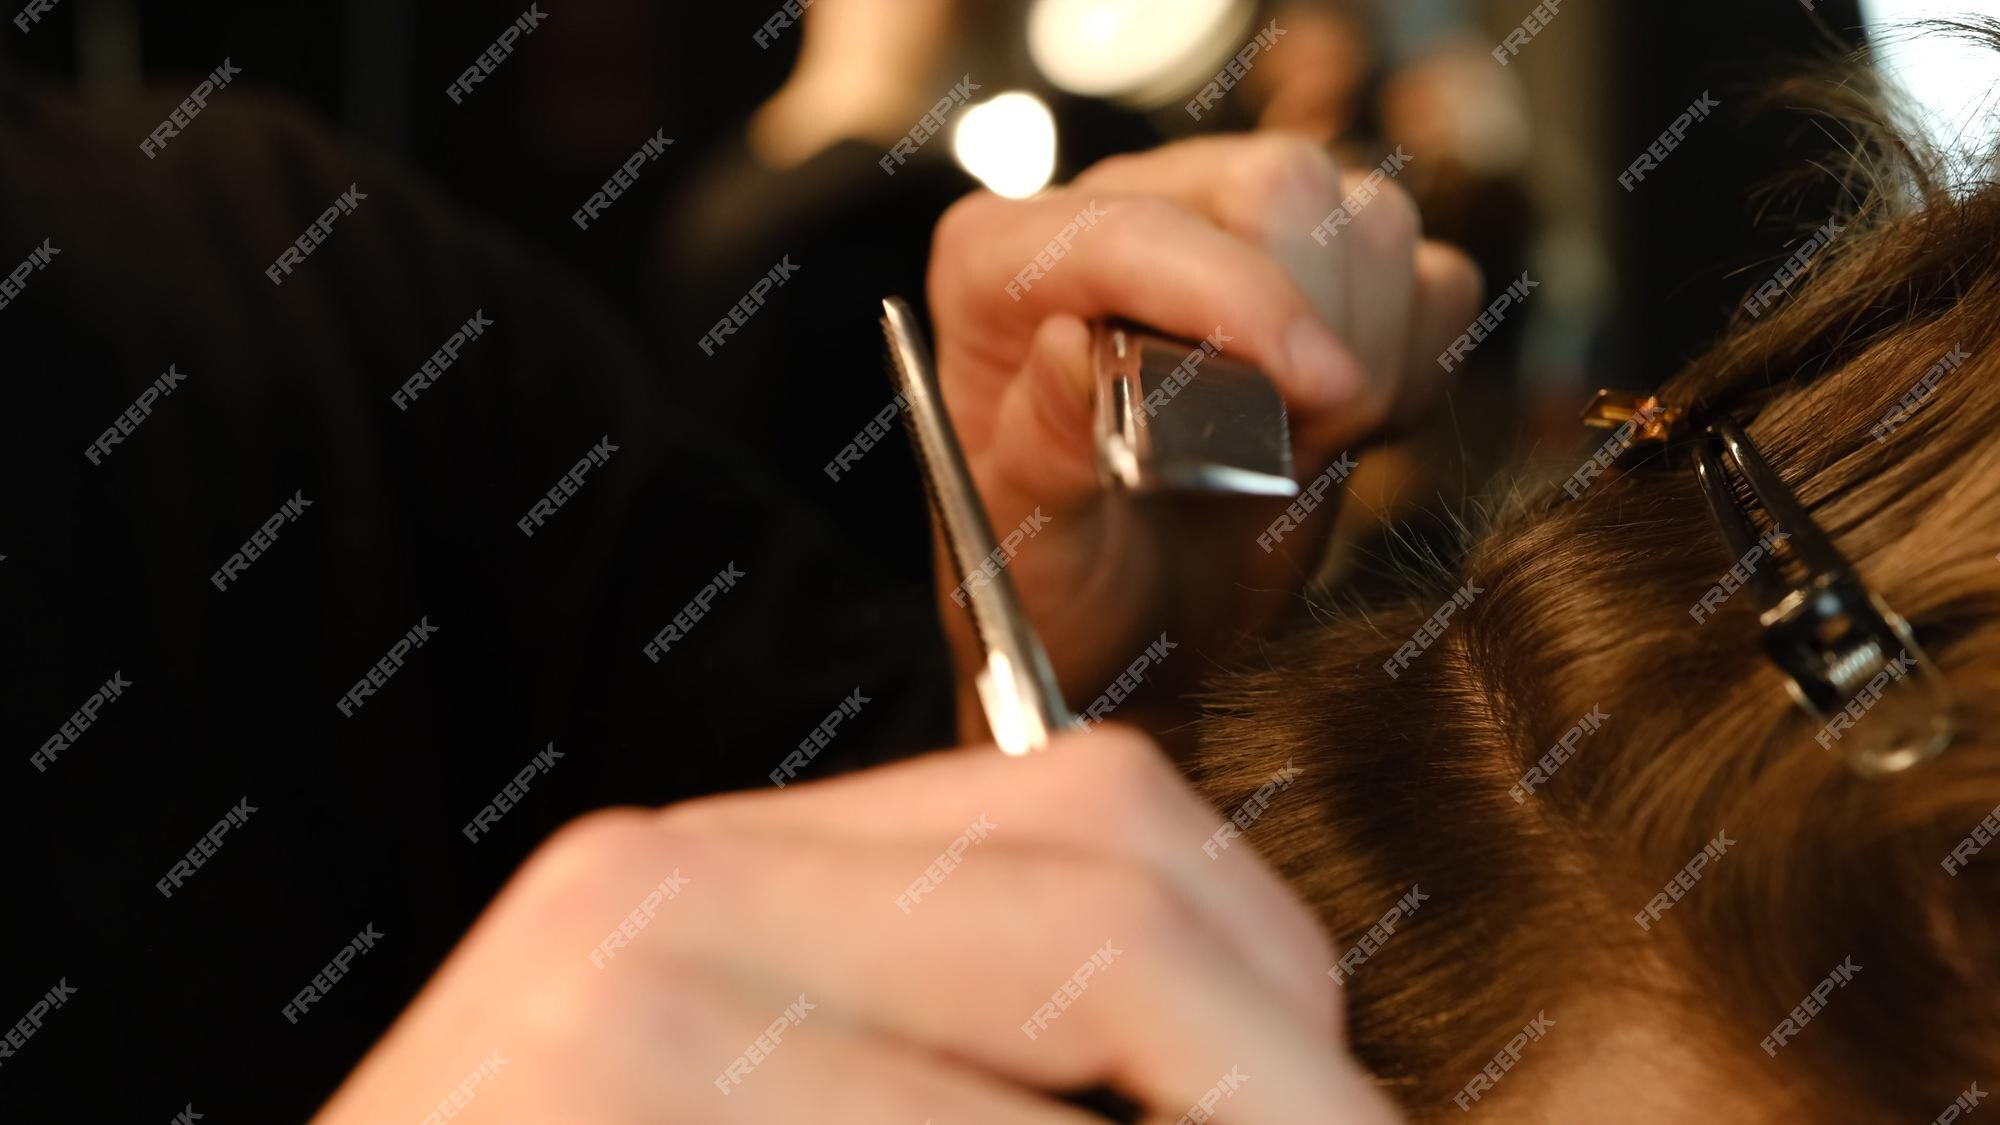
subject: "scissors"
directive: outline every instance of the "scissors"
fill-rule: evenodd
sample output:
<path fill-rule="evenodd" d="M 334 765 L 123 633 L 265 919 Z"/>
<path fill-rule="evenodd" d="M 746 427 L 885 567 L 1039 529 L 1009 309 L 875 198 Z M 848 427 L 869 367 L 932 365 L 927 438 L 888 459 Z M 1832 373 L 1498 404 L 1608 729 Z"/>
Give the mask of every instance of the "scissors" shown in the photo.
<path fill-rule="evenodd" d="M 882 324 L 890 358 L 890 374 L 902 400 L 903 414 L 934 511 L 957 572 L 965 580 L 997 554 L 994 535 L 945 407 L 931 354 L 908 303 L 893 297 L 884 300 Z M 1024 615 L 1009 576 L 1001 569 L 987 581 L 968 583 L 968 604 L 986 661 L 975 677 L 982 708 L 1000 750 L 1016 757 L 1045 748 L 1052 734 L 1084 726 L 1067 708 L 1041 640 Z M 1112 1090 L 1099 1088 L 1070 1094 L 1064 1101 L 1117 1123 L 1140 1121 L 1141 1108 Z"/>
<path fill-rule="evenodd" d="M 888 348 L 891 377 L 902 400 L 903 415 L 945 543 L 966 590 L 974 628 L 986 660 L 974 678 L 983 710 L 998 747 L 1009 755 L 1022 755 L 1044 748 L 1053 734 L 1082 726 L 1066 706 L 1042 641 L 1025 616 L 1009 575 L 1002 569 L 983 582 L 969 579 L 999 553 L 993 532 L 944 404 L 930 351 L 908 302 L 894 297 L 884 300 L 882 324 Z"/>

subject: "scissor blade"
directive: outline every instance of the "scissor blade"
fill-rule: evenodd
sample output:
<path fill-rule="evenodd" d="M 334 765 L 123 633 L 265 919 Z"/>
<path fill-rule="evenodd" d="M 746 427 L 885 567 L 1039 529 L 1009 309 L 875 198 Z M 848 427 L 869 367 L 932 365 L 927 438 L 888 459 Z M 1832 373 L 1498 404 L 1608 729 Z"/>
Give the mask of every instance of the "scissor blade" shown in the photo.
<path fill-rule="evenodd" d="M 925 483 L 987 659 L 977 678 L 982 705 L 1000 749 L 1014 755 L 1043 747 L 1051 732 L 1077 725 L 1065 706 L 1044 646 L 1022 612 L 1009 575 L 1003 570 L 988 577 L 983 564 L 1001 555 L 945 407 L 931 357 L 909 305 L 898 298 L 885 299 L 883 325 L 891 362 L 891 376 L 904 402 L 903 412 Z"/>

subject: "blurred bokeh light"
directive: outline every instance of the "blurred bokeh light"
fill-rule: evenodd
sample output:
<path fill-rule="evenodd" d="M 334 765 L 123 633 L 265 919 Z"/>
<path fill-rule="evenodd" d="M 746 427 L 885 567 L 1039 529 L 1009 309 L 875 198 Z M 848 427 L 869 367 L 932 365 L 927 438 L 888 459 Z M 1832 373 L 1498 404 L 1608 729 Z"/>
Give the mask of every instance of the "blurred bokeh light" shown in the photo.
<path fill-rule="evenodd" d="M 958 120 L 953 139 L 954 154 L 966 171 L 995 193 L 1010 198 L 1026 198 L 1044 189 L 1053 180 L 1056 164 L 1056 122 L 1050 108 L 1034 95 L 1014 90 L 963 110 Z"/>
<path fill-rule="evenodd" d="M 1159 105 L 1207 80 L 1247 36 L 1255 15 L 1255 5 L 1247 0 L 1035 0 L 1029 10 L 1027 47 L 1036 65 L 1050 82 L 1066 92 L 1115 100 L 1142 107 Z"/>

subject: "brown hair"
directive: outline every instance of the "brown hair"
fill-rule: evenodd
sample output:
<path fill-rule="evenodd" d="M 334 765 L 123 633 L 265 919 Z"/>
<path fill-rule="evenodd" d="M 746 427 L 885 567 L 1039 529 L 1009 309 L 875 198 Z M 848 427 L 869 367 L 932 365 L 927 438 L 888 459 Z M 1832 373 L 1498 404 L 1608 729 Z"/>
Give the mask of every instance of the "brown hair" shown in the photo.
<path fill-rule="evenodd" d="M 1532 1095 L 1536 1069 L 1578 1057 L 1617 1024 L 1644 1026 L 1686 1048 L 1723 1101 L 1710 1120 L 1794 1111 L 1814 1120 L 1932 1120 L 1973 1081 L 2000 1073 L 2000 845 L 1948 872 L 1942 863 L 2000 801 L 2000 349 L 2000 186 L 1948 193 L 1935 156 L 1902 139 L 1883 104 L 1848 81 L 1813 96 L 1832 111 L 1863 202 L 1789 295 L 1753 319 L 1741 311 L 1723 340 L 1659 390 L 1700 419 L 1735 418 L 1870 586 L 1906 617 L 1957 696 L 1957 739 L 1938 759 L 1886 780 L 1861 780 L 1814 739 L 1820 727 L 1787 699 L 1784 676 L 1760 650 L 1753 595 L 1737 593 L 1699 623 L 1690 611 L 1731 562 L 1685 457 L 1635 452 L 1573 499 L 1557 486 L 1517 489 L 1455 568 L 1400 599 L 1289 635 L 1213 689 L 1195 771 L 1216 807 L 1233 812 L 1289 759 L 1303 772 L 1265 808 L 1249 835 L 1320 912 L 1341 951 L 1367 941 L 1345 984 L 1354 1049 L 1417 1119 L 1458 1115 L 1453 1097 L 1542 1011 L 1560 1047 L 1516 1046 L 1520 1061 L 1472 1109 Z M 1609 717 L 1522 801 L 1509 790 L 1592 710 Z M 1772 1054 L 1765 1038 L 1843 963 L 1860 967 Z M 1470 600 L 1393 679 L 1383 666 L 1467 582 Z M 1878 424 L 1954 348 L 1968 356 L 1882 441 Z M 1708 845 L 1698 880 L 1643 930 L 1634 917 Z M 1416 885 L 1426 897 L 1385 931 L 1368 932 Z"/>

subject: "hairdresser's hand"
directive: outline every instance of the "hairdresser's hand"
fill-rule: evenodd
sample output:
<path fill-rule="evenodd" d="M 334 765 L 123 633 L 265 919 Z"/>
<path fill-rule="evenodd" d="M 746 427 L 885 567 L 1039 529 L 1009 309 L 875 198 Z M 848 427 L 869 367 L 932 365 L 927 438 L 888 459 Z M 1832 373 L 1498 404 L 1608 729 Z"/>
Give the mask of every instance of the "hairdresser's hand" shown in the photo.
<path fill-rule="evenodd" d="M 959 1122 L 1081 1124 L 1099 1119 L 1060 1104 L 1051 1092 L 1109 1084 L 1145 1106 L 1152 1121 L 1172 1121 L 1206 1103 L 1220 1122 L 1382 1125 L 1396 1115 L 1346 1053 L 1327 939 L 1278 878 L 1239 840 L 1210 859 L 1201 846 L 1219 824 L 1152 745 L 1129 730 L 1063 737 L 1046 753 L 1014 760 L 988 747 L 950 752 L 839 780 L 648 811 L 599 812 L 562 831 L 531 858 L 318 1118 L 319 1125 L 439 1121 L 464 1104 L 467 1121 L 499 1123 Z"/>
<path fill-rule="evenodd" d="M 1336 485 L 1303 523 L 1260 541 L 1289 502 L 1227 497 L 1153 508 L 1144 520 L 1101 494 L 1094 463 L 1089 319 L 1113 314 L 1197 341 L 1221 330 L 1228 350 L 1258 365 L 1275 380 L 1290 407 L 1297 478 L 1306 484 L 1385 429 L 1409 423 L 1437 400 L 1446 377 L 1436 358 L 1475 316 L 1479 281 L 1468 259 L 1442 244 L 1422 241 L 1413 203 L 1390 182 L 1321 244 L 1313 232 L 1364 180 L 1304 141 L 1265 135 L 1197 140 L 1100 163 L 1072 185 L 1024 202 L 981 193 L 958 203 L 938 226 L 929 284 L 944 391 L 996 530 L 1002 538 L 1039 510 L 1047 522 L 1008 564 L 1031 618 L 1047 642 L 1072 706 L 1083 707 L 1160 632 L 1199 647 L 1256 632 L 1303 583 L 1323 547 L 1342 489 Z M 947 599 L 942 606 L 964 669 L 975 651 L 965 612 Z M 1036 261 L 1081 214 L 1065 255 Z M 1148 673 L 1193 675 L 1204 662 L 1188 658 Z"/>

